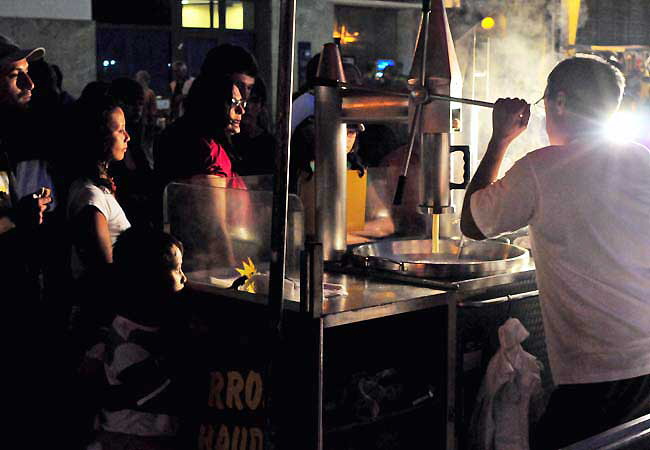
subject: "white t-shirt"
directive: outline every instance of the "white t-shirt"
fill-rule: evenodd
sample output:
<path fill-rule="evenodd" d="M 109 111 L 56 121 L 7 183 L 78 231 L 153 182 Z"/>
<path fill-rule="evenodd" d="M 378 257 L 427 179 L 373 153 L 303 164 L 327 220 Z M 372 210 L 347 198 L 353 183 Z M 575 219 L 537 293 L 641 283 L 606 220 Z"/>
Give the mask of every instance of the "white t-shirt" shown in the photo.
<path fill-rule="evenodd" d="M 471 210 L 476 224 L 485 236 L 491 237 L 529 225 L 551 371 L 556 384 L 592 383 L 631 378 L 650 373 L 650 150 L 638 144 L 581 139 L 566 146 L 546 147 L 530 153 L 516 163 L 502 179 L 471 195 Z"/>
<path fill-rule="evenodd" d="M 294 100 L 292 104 L 291 131 L 292 134 L 302 121 L 315 114 L 315 98 L 313 94 L 306 92 Z"/>
<path fill-rule="evenodd" d="M 104 215 L 107 221 L 110 235 L 111 243 L 114 244 L 119 234 L 131 226 L 123 210 L 115 198 L 108 189 L 97 186 L 87 179 L 78 179 L 72 184 L 69 193 L 67 214 L 70 221 L 87 206 L 94 206 Z M 83 273 L 84 267 L 75 249 L 73 249 L 72 260 L 72 268 L 73 274 L 76 278 Z"/>
<path fill-rule="evenodd" d="M 57 198 L 54 184 L 49 171 L 48 163 L 42 160 L 31 160 L 21 161 L 17 163 L 16 172 L 16 184 L 15 189 L 17 198 L 20 199 L 35 192 L 42 187 L 48 187 L 51 191 L 52 200 L 48 207 L 48 211 L 54 211 L 57 205 Z"/>

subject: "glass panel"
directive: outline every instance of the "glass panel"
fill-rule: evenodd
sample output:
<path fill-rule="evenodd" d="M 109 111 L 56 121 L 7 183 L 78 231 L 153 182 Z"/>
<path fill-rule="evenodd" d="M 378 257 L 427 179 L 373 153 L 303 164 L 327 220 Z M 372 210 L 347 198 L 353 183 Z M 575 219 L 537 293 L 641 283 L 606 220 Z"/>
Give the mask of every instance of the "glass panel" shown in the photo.
<path fill-rule="evenodd" d="M 226 8 L 226 29 L 233 29 L 244 30 L 244 1 L 228 1 Z"/>
<path fill-rule="evenodd" d="M 210 0 L 182 0 L 182 26 L 188 28 L 210 28 Z"/>
<path fill-rule="evenodd" d="M 165 196 L 165 222 L 171 233 L 181 240 L 185 249 L 183 268 L 190 280 L 220 287 L 230 287 L 241 274 L 235 269 L 247 269 L 249 257 L 256 269 L 256 293 L 266 293 L 271 256 L 271 244 L 272 192 L 251 190 L 268 184 L 268 180 L 245 178 L 249 190 L 226 188 L 228 179 L 207 176 L 201 184 L 172 183 L 167 186 Z M 291 195 L 289 199 L 287 239 L 286 276 L 295 290 L 287 290 L 287 299 L 299 299 L 299 261 L 304 237 L 302 205 L 297 197 Z"/>
<path fill-rule="evenodd" d="M 349 185 L 348 188 L 356 189 L 356 194 L 363 196 L 361 204 L 365 209 L 364 218 L 357 229 L 349 230 L 351 235 L 372 239 L 384 238 L 395 234 L 399 236 L 415 236 L 424 233 L 426 229 L 425 216 L 420 214 L 418 209 L 419 197 L 416 172 L 413 167 L 409 170 L 410 174 L 404 195 L 402 205 L 396 207 L 392 205 L 398 178 L 403 167 L 399 164 L 386 167 L 367 168 L 365 177 L 356 181 L 355 185 Z M 348 198 L 354 197 L 354 193 L 349 193 Z M 353 173 L 349 176 L 359 177 Z M 362 189 L 358 188 L 360 182 Z"/>

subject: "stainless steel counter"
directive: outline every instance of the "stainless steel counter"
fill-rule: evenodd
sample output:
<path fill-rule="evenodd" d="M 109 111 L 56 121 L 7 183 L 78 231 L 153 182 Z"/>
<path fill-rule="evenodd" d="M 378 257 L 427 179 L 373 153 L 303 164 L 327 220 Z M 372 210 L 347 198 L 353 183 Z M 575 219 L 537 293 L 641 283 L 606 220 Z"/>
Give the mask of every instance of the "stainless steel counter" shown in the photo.
<path fill-rule="evenodd" d="M 375 272 L 337 273 L 329 272 L 325 273 L 325 282 L 343 285 L 348 295 L 328 297 L 324 299 L 323 308 L 324 327 L 328 327 L 448 305 L 450 301 L 459 302 L 470 298 L 487 299 L 488 291 L 501 288 L 506 289 L 514 285 L 534 280 L 534 267 L 530 265 L 517 272 L 459 281 L 446 281 L 419 279 Z M 190 286 L 197 291 L 213 294 L 217 297 L 225 297 L 262 305 L 268 304 L 266 295 L 248 293 L 220 288 L 209 283 L 195 279 L 190 282 Z M 300 306 L 298 301 L 285 300 L 285 307 L 291 311 L 298 311 Z"/>

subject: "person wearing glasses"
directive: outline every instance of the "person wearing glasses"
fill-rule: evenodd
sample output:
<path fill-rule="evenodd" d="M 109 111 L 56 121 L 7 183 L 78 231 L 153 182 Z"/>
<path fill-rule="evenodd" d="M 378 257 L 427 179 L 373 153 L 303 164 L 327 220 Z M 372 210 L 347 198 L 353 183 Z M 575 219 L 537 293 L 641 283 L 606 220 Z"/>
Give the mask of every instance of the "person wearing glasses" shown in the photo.
<path fill-rule="evenodd" d="M 619 108 L 625 80 L 618 69 L 598 57 L 575 57 L 560 62 L 548 76 L 544 97 L 546 129 L 551 145 L 531 152 L 516 162 L 503 178 L 497 179 L 499 169 L 510 143 L 526 130 L 531 106 L 521 99 L 499 99 L 493 111 L 493 134 L 485 154 L 465 194 L 460 228 L 467 237 L 480 240 L 529 226 L 551 373 L 556 388 L 551 395 L 546 411 L 532 435 L 532 449 L 559 448 L 584 439 L 650 412 L 650 250 L 650 149 L 636 143 L 609 139 L 601 133 L 604 124 Z"/>
<path fill-rule="evenodd" d="M 216 79 L 199 76 L 195 81 L 188 97 L 186 113 L 163 132 L 157 141 L 154 152 L 154 170 L 162 188 L 172 180 L 192 178 L 196 176 L 213 175 L 227 179 L 227 187 L 244 188 L 243 182 L 233 168 L 232 161 L 233 155 L 232 136 L 239 133 L 242 118 L 245 113 L 246 104 L 237 85 L 226 76 Z"/>
<path fill-rule="evenodd" d="M 246 184 L 237 172 L 233 164 L 235 157 L 231 137 L 241 132 L 241 121 L 247 105 L 238 85 L 230 76 L 210 77 L 200 75 L 194 82 L 188 97 L 185 114 L 173 123 L 160 135 L 154 148 L 154 173 L 157 181 L 156 210 L 160 212 L 159 222 L 162 226 L 163 194 L 166 186 L 173 181 L 222 188 L 246 189 Z M 197 188 L 191 191 L 198 197 L 185 199 L 186 208 L 199 208 L 195 210 L 184 210 L 184 218 L 179 217 L 173 232 L 186 243 L 189 269 L 193 268 L 197 251 L 205 255 L 207 259 L 201 263 L 206 267 L 214 263 L 213 258 L 220 258 L 235 264 L 230 240 L 223 238 L 226 234 L 226 216 L 227 200 L 223 189 Z M 196 222 L 191 224 L 182 221 L 187 217 Z M 207 194 L 201 198 L 200 193 Z"/>

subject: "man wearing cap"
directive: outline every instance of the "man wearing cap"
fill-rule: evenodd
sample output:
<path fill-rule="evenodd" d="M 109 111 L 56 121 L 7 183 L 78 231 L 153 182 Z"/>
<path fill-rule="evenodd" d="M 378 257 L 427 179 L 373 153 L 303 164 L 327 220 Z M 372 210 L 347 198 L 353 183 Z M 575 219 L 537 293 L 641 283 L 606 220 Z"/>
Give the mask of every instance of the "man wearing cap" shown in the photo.
<path fill-rule="evenodd" d="M 38 168 L 38 165 L 15 164 L 15 155 L 20 152 L 26 137 L 17 130 L 34 131 L 19 126 L 30 99 L 34 85 L 28 74 L 29 61 L 43 57 L 44 48 L 22 49 L 6 37 L 0 35 L 0 271 L 2 277 L 17 283 L 21 280 L 29 281 L 29 258 L 28 254 L 29 242 L 33 240 L 33 232 L 43 221 L 43 213 L 52 200 L 50 187 L 34 185 L 34 189 L 28 193 L 24 191 L 36 173 L 30 169 Z M 28 283 L 20 288 L 26 288 L 34 283 Z M 35 296 L 38 292 L 29 292 Z"/>
<path fill-rule="evenodd" d="M 39 268 L 47 252 L 43 246 L 42 231 L 43 213 L 51 204 L 50 189 L 39 183 L 39 172 L 31 170 L 42 165 L 18 162 L 20 157 L 27 152 L 28 138 L 43 131 L 25 114 L 34 85 L 28 73 L 29 62 L 44 56 L 44 48 L 23 49 L 7 38 L 0 35 L 0 294 L 3 322 L 0 340 L 3 344 L 1 349 L 6 368 L 3 372 L 3 408 L 10 413 L 4 438 L 10 441 L 18 439 L 28 448 L 74 448 L 70 443 L 74 438 L 69 434 L 69 417 L 58 408 L 56 414 L 34 415 L 41 405 L 62 405 L 64 400 L 71 403 L 70 386 L 66 372 L 67 366 L 61 356 L 65 352 L 60 335 L 53 332 L 51 311 L 40 300 Z M 40 386 L 45 375 L 51 388 L 42 389 Z M 34 190 L 24 192 L 31 185 Z M 35 425 L 40 433 L 33 433 Z"/>

